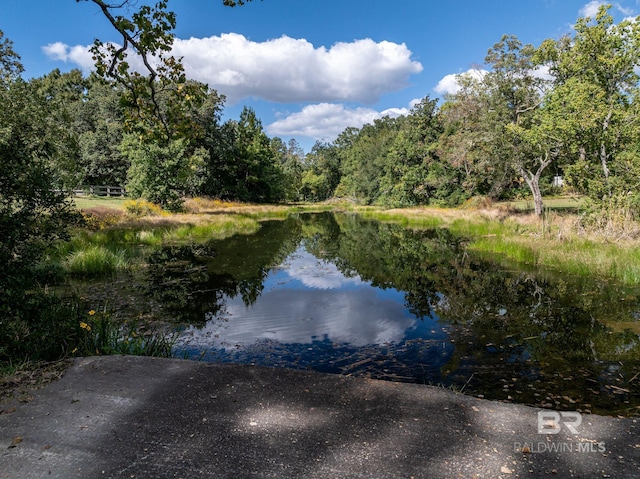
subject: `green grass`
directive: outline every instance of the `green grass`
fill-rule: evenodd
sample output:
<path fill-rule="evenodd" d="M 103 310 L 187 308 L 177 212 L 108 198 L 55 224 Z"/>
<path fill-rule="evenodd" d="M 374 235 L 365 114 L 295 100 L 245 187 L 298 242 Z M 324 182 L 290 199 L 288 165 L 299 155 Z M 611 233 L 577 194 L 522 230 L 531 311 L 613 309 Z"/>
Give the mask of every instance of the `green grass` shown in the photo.
<path fill-rule="evenodd" d="M 54 265 L 59 265 L 66 273 L 77 276 L 92 277 L 108 276 L 115 273 L 134 269 L 143 263 L 151 248 L 171 244 L 199 244 L 215 239 L 222 239 L 237 234 L 252 234 L 258 231 L 260 224 L 256 219 L 240 214 L 220 214 L 218 215 L 190 215 L 184 216 L 176 215 L 159 218 L 157 223 L 144 220 L 135 220 L 122 223 L 118 225 L 93 231 L 86 229 L 78 229 L 70 241 L 58 244 L 48 255 L 48 261 Z"/>
<path fill-rule="evenodd" d="M 85 248 L 74 251 L 64 260 L 62 264 L 66 271 L 72 274 L 82 276 L 102 276 L 125 270 L 129 267 L 129 259 L 125 250 L 121 249 L 111 249 L 99 244 L 97 245 L 88 245 Z"/>
<path fill-rule="evenodd" d="M 93 310 L 88 313 L 86 321 L 80 321 L 81 336 L 80 343 L 73 354 L 83 355 L 109 355 L 118 354 L 163 357 L 173 357 L 173 347 L 177 339 L 177 333 L 163 333 L 154 329 L 148 329 L 145 324 L 134 321 L 130 322 L 117 322 L 108 311 L 97 312 Z"/>
<path fill-rule="evenodd" d="M 367 209 L 360 212 L 364 217 L 401 224 L 413 228 L 431 228 L 446 227 L 458 236 L 469 238 L 468 248 L 473 251 L 509 262 L 545 268 L 582 277 L 608 278 L 630 286 L 640 285 L 640 241 L 608 242 L 606 238 L 583 231 L 570 230 L 561 224 L 562 216 L 550 215 L 542 222 L 516 216 L 493 218 L 460 210 L 427 208 L 388 211 Z M 576 200 L 559 198 L 554 205 L 559 206 Z"/>
<path fill-rule="evenodd" d="M 584 202 L 584 198 L 579 196 L 559 196 L 557 197 L 548 197 L 543 199 L 543 206 L 545 209 L 556 210 L 576 210 L 582 206 Z M 532 198 L 517 200 L 501 203 L 497 203 L 507 205 L 520 211 L 534 211 L 534 203 Z"/>
<path fill-rule="evenodd" d="M 73 199 L 75 203 L 77 208 L 82 209 L 88 209 L 98 207 L 107 207 L 122 210 L 124 210 L 124 202 L 128 199 L 123 197 L 107 197 L 89 196 L 84 197 L 74 197 Z"/>
<path fill-rule="evenodd" d="M 532 265 L 578 276 L 608 278 L 633 286 L 640 284 L 640 246 L 636 243 L 608 243 L 573 235 L 567 238 L 560 238 L 553 234 L 547 234 L 539 227 L 508 222 L 501 223 L 497 222 L 473 223 L 458 221 L 453 224 L 451 228 L 456 234 L 470 238 L 469 249 L 484 254 L 497 254 L 504 258 L 518 263 Z"/>
<path fill-rule="evenodd" d="M 369 210 L 358 211 L 359 215 L 365 218 L 383 222 L 389 222 L 399 224 L 407 227 L 428 229 L 442 227 L 445 223 L 443 219 L 434 215 L 429 215 L 413 216 L 396 212 Z"/>
<path fill-rule="evenodd" d="M 212 239 L 222 239 L 237 234 L 251 234 L 256 233 L 259 228 L 259 223 L 254 219 L 244 216 L 236 216 L 226 215 L 222 218 L 216 218 L 216 221 L 202 224 L 188 224 L 180 226 L 174 229 L 167 230 L 163 237 L 163 242 L 180 243 L 188 242 L 191 243 L 203 243 Z"/>

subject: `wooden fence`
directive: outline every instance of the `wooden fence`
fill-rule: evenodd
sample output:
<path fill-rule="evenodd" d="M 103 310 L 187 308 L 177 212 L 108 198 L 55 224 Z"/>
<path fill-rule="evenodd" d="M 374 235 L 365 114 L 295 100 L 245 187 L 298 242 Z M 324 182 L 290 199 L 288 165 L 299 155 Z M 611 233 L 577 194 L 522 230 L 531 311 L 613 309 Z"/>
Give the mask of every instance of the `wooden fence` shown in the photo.
<path fill-rule="evenodd" d="M 126 191 L 124 187 L 116 186 L 90 186 L 84 189 L 79 189 L 73 190 L 74 195 L 79 196 L 83 196 L 88 194 L 97 196 L 118 197 L 126 196 Z"/>

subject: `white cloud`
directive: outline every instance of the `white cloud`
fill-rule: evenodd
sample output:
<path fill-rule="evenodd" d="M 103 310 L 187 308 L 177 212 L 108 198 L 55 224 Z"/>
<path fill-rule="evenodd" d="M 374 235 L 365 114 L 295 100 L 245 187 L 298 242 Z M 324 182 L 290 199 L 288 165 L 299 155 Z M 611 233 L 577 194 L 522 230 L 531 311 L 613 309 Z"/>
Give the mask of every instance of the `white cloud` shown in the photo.
<path fill-rule="evenodd" d="M 227 96 L 229 102 L 234 103 L 243 98 L 254 97 L 276 102 L 309 102 L 354 101 L 373 104 L 386 92 L 397 91 L 407 86 L 410 75 L 421 72 L 423 68 L 420 63 L 411 59 L 412 53 L 405 45 L 384 41 L 378 42 L 368 39 L 337 43 L 328 48 L 322 46 L 316 47 L 304 39 L 295 39 L 285 36 L 263 42 L 254 42 L 239 34 L 230 33 L 204 38 L 175 39 L 172 54 L 183 59 L 186 72 L 189 77 L 207 84 Z M 79 64 L 83 69 L 91 68 L 92 61 L 87 46 L 69 46 L 62 43 L 55 43 L 42 48 L 53 59 Z"/>
<path fill-rule="evenodd" d="M 457 79 L 458 75 L 456 74 L 448 74 L 440 80 L 434 89 L 435 92 L 439 94 L 455 94 L 460 90 L 460 86 Z"/>
<path fill-rule="evenodd" d="M 596 0 L 592 0 L 585 5 L 579 10 L 579 14 L 583 17 L 595 18 L 601 6 L 612 4 L 608 1 Z M 634 11 L 632 8 L 624 7 L 620 3 L 616 3 L 612 6 L 621 13 L 629 18 L 633 18 Z"/>
<path fill-rule="evenodd" d="M 616 4 L 616 8 L 624 15 L 630 16 L 628 17 L 632 19 L 633 19 L 635 14 L 634 9 L 630 8 L 626 8 L 619 4 Z"/>
<path fill-rule="evenodd" d="M 414 98 L 416 99 L 412 99 L 409 103 L 410 108 L 412 108 L 419 104 L 423 99 L 424 98 Z"/>
<path fill-rule="evenodd" d="M 51 59 L 70 63 L 74 63 L 80 67 L 85 73 L 92 70 L 94 62 L 88 46 L 77 46 L 71 47 L 61 42 L 56 42 L 42 47 L 43 52 Z"/>
<path fill-rule="evenodd" d="M 286 272 L 289 277 L 299 281 L 308 288 L 329 290 L 343 288 L 348 285 L 361 287 L 367 284 L 358 276 L 347 277 L 339 270 L 335 264 L 322 260 L 307 251 L 303 248 L 299 248 L 296 253 L 290 256 L 287 263 Z M 281 277 L 277 287 L 283 287 L 280 283 Z"/>
<path fill-rule="evenodd" d="M 588 17 L 595 18 L 597 14 L 599 9 L 602 5 L 606 5 L 608 2 L 597 0 L 592 0 L 581 8 L 579 12 L 582 17 Z"/>
<path fill-rule="evenodd" d="M 251 96 L 277 102 L 286 102 L 358 101 L 373 104 L 383 93 L 399 90 L 406 86 L 410 75 L 422 71 L 422 64 L 411 60 L 411 51 L 404 45 L 384 41 L 377 43 L 369 39 L 357 40 L 350 43 L 336 43 L 331 48 L 315 47 L 305 39 L 294 39 L 286 36 L 260 43 L 251 41 L 239 34 L 232 33 L 200 39 L 175 40 L 174 54 L 184 57 L 185 68 L 190 77 L 209 84 L 228 96 L 231 102 Z"/>
<path fill-rule="evenodd" d="M 317 140 L 332 141 L 347 127 L 354 127 L 359 128 L 368 123 L 385 116 L 396 117 L 408 114 L 410 109 L 404 108 L 391 108 L 380 112 L 374 109 L 361 107 L 351 109 L 342 104 L 320 103 L 306 106 L 300 111 L 291 114 L 267 126 L 266 130 L 270 135 L 285 136 L 306 136 Z"/>
<path fill-rule="evenodd" d="M 455 94 L 459 91 L 461 87 L 457 79 L 462 75 L 470 75 L 480 80 L 489 72 L 486 70 L 472 68 L 461 74 L 449 74 L 442 78 L 434 88 L 435 92 L 441 95 L 450 94 Z"/>

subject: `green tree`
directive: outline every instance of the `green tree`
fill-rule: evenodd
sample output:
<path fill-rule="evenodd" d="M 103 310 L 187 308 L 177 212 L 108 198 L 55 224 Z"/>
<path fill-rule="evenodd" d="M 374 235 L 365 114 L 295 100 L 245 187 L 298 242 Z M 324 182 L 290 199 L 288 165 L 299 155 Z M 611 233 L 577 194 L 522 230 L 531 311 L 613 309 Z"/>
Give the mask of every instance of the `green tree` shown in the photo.
<path fill-rule="evenodd" d="M 302 163 L 304 155 L 304 151 L 295 139 L 290 139 L 288 143 L 277 137 L 273 137 L 270 141 L 271 148 L 274 154 L 275 161 L 281 172 L 281 188 L 284 195 L 284 199 L 288 201 L 297 201 L 300 199 L 302 183 L 303 167 Z"/>
<path fill-rule="evenodd" d="M 359 130 L 348 130 L 341 140 L 343 144 L 340 155 L 341 179 L 336 191 L 336 196 L 350 197 L 362 203 L 369 204 L 375 203 L 381 196 L 380 181 L 389 150 L 400 128 L 401 119 L 395 119 L 388 117 L 374 120 L 373 124 L 366 124 Z"/>
<path fill-rule="evenodd" d="M 46 101 L 50 105 L 51 111 L 60 127 L 61 134 L 65 135 L 65 140 L 60 143 L 67 149 L 55 159 L 55 164 L 51 163 L 51 168 L 62 187 L 67 190 L 77 189 L 82 182 L 83 172 L 81 166 L 81 150 L 78 141 L 78 122 L 79 114 L 86 87 L 86 82 L 79 69 L 73 70 L 67 73 L 61 73 L 58 68 L 43 77 L 30 80 L 30 83 Z"/>
<path fill-rule="evenodd" d="M 448 96 L 439 112 L 443 128 L 439 141 L 438 153 L 442 161 L 457 172 L 461 189 L 466 197 L 477 195 L 499 196 L 503 189 L 504 168 L 492 161 L 492 153 L 491 140 L 493 136 L 484 117 L 489 113 L 487 92 L 482 83 L 481 73 L 477 72 L 460 75 L 456 78 L 461 89 L 456 93 Z"/>
<path fill-rule="evenodd" d="M 0 30 L 0 261 L 3 271 L 0 278 L 0 359 L 12 356 L 22 343 L 32 345 L 28 338 L 32 335 L 36 318 L 42 318 L 43 295 L 36 289 L 39 278 L 38 267 L 46 247 L 59 240 L 67 237 L 68 229 L 74 218 L 72 204 L 60 190 L 62 184 L 52 169 L 52 165 L 58 164 L 69 147 L 66 143 L 69 139 L 58 119 L 56 110 L 39 89 L 21 79 L 22 65 L 10 42 Z M 56 345 L 49 344 L 47 348 L 55 349 Z M 55 325 L 43 325 L 47 329 Z M 29 351 L 33 356 L 38 351 Z"/>
<path fill-rule="evenodd" d="M 380 201 L 395 206 L 407 206 L 437 202 L 449 202 L 457 181 L 446 166 L 440 162 L 437 153 L 437 142 L 442 133 L 441 123 L 437 111 L 437 101 L 426 97 L 413 107 L 410 113 L 402 123 L 399 131 L 390 147 L 381 175 L 380 185 L 381 193 Z"/>
<path fill-rule="evenodd" d="M 182 198 L 185 194 L 185 188 L 190 188 L 194 179 L 194 173 L 204 165 L 206 156 L 206 150 L 199 148 L 194 150 L 190 148 L 186 140 L 179 138 L 166 143 L 161 143 L 141 140 L 132 134 L 126 135 L 121 147 L 123 152 L 131 161 L 129 172 L 128 192 L 131 196 L 145 198 L 155 203 L 162 205 L 171 211 L 178 211 L 182 203 Z"/>
<path fill-rule="evenodd" d="M 466 191 L 475 190 L 474 194 L 484 194 L 498 199 L 517 185 L 517 176 L 521 176 L 528 186 L 536 201 L 536 212 L 541 213 L 540 177 L 549 164 L 549 154 L 540 156 L 539 147 L 532 144 L 534 136 L 540 137 L 540 132 L 529 134 L 525 133 L 535 124 L 534 118 L 541 105 L 545 83 L 535 72 L 534 56 L 537 50 L 531 45 L 523 45 L 514 35 L 505 35 L 488 51 L 485 61 L 491 70 L 481 73 L 479 69 L 474 76 L 470 74 L 459 77 L 460 91 L 450 97 L 442 109 L 445 133 L 441 139 L 441 152 L 446 161 L 464 173 L 464 183 Z"/>
<path fill-rule="evenodd" d="M 563 128 L 571 142 L 567 145 L 572 158 L 571 165 L 565 170 L 573 186 L 599 202 L 606 203 L 616 196 L 625 195 L 635 183 L 635 178 L 622 178 L 618 176 L 628 170 L 623 164 L 619 169 L 616 163 L 633 139 L 636 128 L 636 112 L 633 105 L 640 77 L 637 72 L 640 65 L 640 22 L 636 20 L 624 20 L 616 25 L 608 11 L 612 6 L 601 6 L 595 18 L 586 17 L 577 20 L 573 37 L 566 36 L 558 40 L 546 40 L 539 49 L 538 60 L 548 67 L 554 81 L 554 93 L 562 101 L 556 101 L 556 113 L 563 118 Z"/>
<path fill-rule="evenodd" d="M 86 81 L 87 85 L 79 110 L 77 118 L 78 140 L 81 154 L 80 165 L 82 173 L 82 185 L 112 185 L 125 186 L 127 179 L 127 172 L 131 162 L 122 152 L 120 148 L 124 135 L 124 121 L 125 111 L 121 103 L 121 88 L 92 74 Z"/>
<path fill-rule="evenodd" d="M 521 176 L 529 187 L 534 199 L 537 215 L 542 214 L 542 197 L 539 186 L 540 176 L 551 162 L 551 158 L 547 153 L 540 155 L 538 146 L 532 147 L 533 137 L 540 138 L 540 133 L 525 134 L 535 124 L 534 118 L 542 102 L 542 94 L 544 87 L 544 80 L 535 75 L 535 65 L 534 60 L 535 48 L 531 45 L 523 45 L 514 35 L 505 35 L 488 52 L 484 62 L 491 66 L 491 71 L 484 76 L 483 81 L 488 89 L 489 107 L 489 117 L 493 122 L 493 149 L 499 162 L 505 165 L 505 174 L 512 178 L 512 171 Z M 513 131 L 521 132 L 520 136 L 512 136 Z M 530 141 L 517 141 L 524 138 Z"/>
<path fill-rule="evenodd" d="M 236 130 L 236 141 L 234 150 L 235 156 L 230 160 L 234 162 L 236 169 L 237 190 L 239 194 L 239 199 L 247 201 L 264 202 L 278 201 L 284 198 L 284 192 L 282 188 L 282 170 L 277 162 L 268 137 L 263 130 L 262 123 L 257 117 L 253 109 L 245 107 L 241 113 L 239 120 L 235 126 Z"/>
<path fill-rule="evenodd" d="M 140 194 L 174 210 L 178 205 L 177 192 L 186 190 L 194 185 L 187 183 L 179 184 L 175 182 L 192 180 L 193 176 L 184 174 L 203 158 L 203 151 L 194 140 L 204 133 L 194 114 L 207 99 L 208 86 L 187 80 L 181 60 L 170 55 L 174 39 L 173 29 L 177 26 L 175 13 L 167 10 L 167 1 L 158 1 L 154 6 L 144 5 L 132 10 L 132 2 L 126 0 L 118 4 L 109 4 L 101 0 L 89 0 L 99 7 L 104 16 L 121 36 L 121 45 L 96 40 L 92 49 L 97 75 L 115 82 L 122 87 L 122 100 L 125 105 L 125 130 L 135 136 L 137 140 L 128 139 L 121 150 L 131 162 L 128 184 L 134 194 Z M 140 57 L 146 70 L 145 74 L 132 70 L 126 57 L 130 48 Z M 155 179 L 155 173 L 176 173 L 170 184 L 162 185 Z M 176 165 L 176 159 L 167 157 L 169 153 L 178 153 L 178 158 L 184 161 L 183 165 Z M 117 14 L 125 6 L 133 12 L 129 17 Z M 166 161 L 167 165 L 153 165 Z"/>
<path fill-rule="evenodd" d="M 339 148 L 334 144 L 323 143 L 318 141 L 314 145 L 311 150 L 305 157 L 305 168 L 302 177 L 302 195 L 306 200 L 317 201 L 323 201 L 328 199 L 333 196 L 341 178 L 340 165 L 340 155 Z"/>

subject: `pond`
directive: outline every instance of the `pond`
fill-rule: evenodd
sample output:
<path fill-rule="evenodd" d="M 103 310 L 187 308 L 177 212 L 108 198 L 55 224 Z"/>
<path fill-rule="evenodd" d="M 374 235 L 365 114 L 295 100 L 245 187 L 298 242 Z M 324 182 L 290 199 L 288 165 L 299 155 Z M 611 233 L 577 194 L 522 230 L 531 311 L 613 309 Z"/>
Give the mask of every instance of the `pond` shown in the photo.
<path fill-rule="evenodd" d="M 147 275 L 148 291 L 174 311 L 182 326 L 175 354 L 195 359 L 304 369 L 380 379 L 438 385 L 478 396 L 553 408 L 616 415 L 637 415 L 640 411 L 640 290 L 518 266 L 476 255 L 466 248 L 466 241 L 443 228 L 416 232 L 398 225 L 362 219 L 358 214 L 303 214 L 280 221 L 266 221 L 256 235 L 241 235 L 203 245 L 163 248 L 152 255 Z"/>

